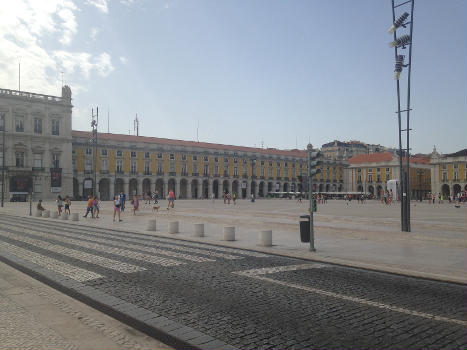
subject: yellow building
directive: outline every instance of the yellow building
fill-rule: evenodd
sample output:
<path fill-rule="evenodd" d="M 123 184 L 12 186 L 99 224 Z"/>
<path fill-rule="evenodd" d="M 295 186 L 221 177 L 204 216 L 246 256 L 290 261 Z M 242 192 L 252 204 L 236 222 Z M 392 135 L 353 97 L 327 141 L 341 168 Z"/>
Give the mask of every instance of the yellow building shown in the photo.
<path fill-rule="evenodd" d="M 257 197 L 265 197 L 274 193 L 286 193 L 302 191 L 302 181 L 307 173 L 307 152 L 303 150 L 286 150 L 257 148 L 128 135 L 103 133 L 98 134 L 98 143 L 97 154 L 94 159 L 93 149 L 89 142 L 91 136 L 90 132 L 73 131 L 73 197 L 78 198 L 92 193 L 94 174 L 96 168 L 96 191 L 101 200 L 107 200 L 121 192 L 131 195 L 157 191 L 160 197 L 165 197 L 170 189 L 175 191 L 176 198 L 220 198 L 224 192 L 236 192 L 239 198 L 245 198 L 253 194 Z M 347 163 L 334 161 L 324 162 L 323 172 L 314 182 L 317 188 L 329 192 L 344 191 L 344 169 Z"/>
<path fill-rule="evenodd" d="M 431 159 L 432 169 L 431 184 L 434 194 L 443 194 L 445 197 L 451 195 L 455 196 L 463 191 L 467 191 L 467 148 L 451 154 L 441 155 L 434 149 Z"/>

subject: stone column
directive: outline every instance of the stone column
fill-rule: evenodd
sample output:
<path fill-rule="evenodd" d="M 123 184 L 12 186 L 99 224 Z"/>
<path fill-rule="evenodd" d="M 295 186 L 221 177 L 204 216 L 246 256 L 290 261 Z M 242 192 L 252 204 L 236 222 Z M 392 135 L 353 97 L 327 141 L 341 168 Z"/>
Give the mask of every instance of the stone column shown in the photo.
<path fill-rule="evenodd" d="M 143 191 L 143 179 L 138 177 L 136 178 L 137 182 L 137 195 L 142 196 L 144 196 Z"/>
<path fill-rule="evenodd" d="M 166 198 L 168 194 L 168 178 L 164 178 L 163 191 L 164 192 L 160 195 L 163 196 L 160 198 Z"/>
<path fill-rule="evenodd" d="M 229 187 L 228 185 L 229 193 L 231 193 L 232 195 L 233 191 L 233 179 L 229 179 Z M 238 192 L 237 194 L 237 199 L 238 197 Z"/>
<path fill-rule="evenodd" d="M 202 184 L 202 179 L 199 178 L 198 181 L 198 199 L 202 199 L 203 198 L 202 187 L 203 189 Z"/>
<path fill-rule="evenodd" d="M 247 185 L 246 192 L 246 197 L 249 198 L 251 197 L 251 180 L 249 179 L 246 180 Z"/>
<path fill-rule="evenodd" d="M 109 200 L 113 200 L 115 195 L 114 191 L 115 189 L 115 181 L 113 177 L 109 179 Z"/>
<path fill-rule="evenodd" d="M 148 179 L 150 180 L 150 189 L 149 189 L 151 192 L 151 194 L 154 190 L 155 192 L 155 180 L 152 178 Z"/>
<path fill-rule="evenodd" d="M 78 180 L 79 187 L 78 192 L 79 196 L 83 197 L 84 193 L 84 182 L 81 178 L 81 180 Z M 6 186 L 5 187 L 6 189 Z"/>
<path fill-rule="evenodd" d="M 127 196 L 128 199 L 130 195 L 129 192 L 129 179 L 127 178 L 123 178 L 123 186 L 124 192 Z"/>
<path fill-rule="evenodd" d="M 191 180 L 188 180 L 187 183 L 187 199 L 192 199 L 192 193 Z"/>
<path fill-rule="evenodd" d="M 257 181 L 255 185 L 255 189 L 254 193 L 255 191 L 254 195 L 255 193 L 255 198 L 258 198 L 259 190 L 259 184 Z"/>
<path fill-rule="evenodd" d="M 208 198 L 210 199 L 213 192 L 213 179 L 210 178 L 208 181 Z"/>
<path fill-rule="evenodd" d="M 223 198 L 223 190 L 224 192 L 223 185 L 223 181 L 219 180 L 218 183 L 218 196 L 219 198 Z"/>
<path fill-rule="evenodd" d="M 176 199 L 179 199 L 180 197 L 180 178 L 175 178 L 175 193 Z"/>

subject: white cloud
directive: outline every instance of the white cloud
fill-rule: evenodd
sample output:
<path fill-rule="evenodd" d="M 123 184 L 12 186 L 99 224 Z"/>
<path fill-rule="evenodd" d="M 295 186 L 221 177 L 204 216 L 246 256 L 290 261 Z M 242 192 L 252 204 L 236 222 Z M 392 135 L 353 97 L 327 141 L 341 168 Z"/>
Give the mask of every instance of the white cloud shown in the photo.
<path fill-rule="evenodd" d="M 91 33 L 90 36 L 93 41 L 96 40 L 98 34 L 100 30 L 98 28 L 94 27 L 91 29 Z"/>
<path fill-rule="evenodd" d="M 104 77 L 111 73 L 114 69 L 110 54 L 106 52 L 96 54 L 69 49 L 78 30 L 76 15 L 80 12 L 78 8 L 71 0 L 49 0 L 45 1 L 29 0 L 16 0 L 3 3 L 0 13 L 0 84 L 2 88 L 18 89 L 18 62 L 21 61 L 21 86 L 22 90 L 56 95 L 61 93 L 61 80 L 60 71 L 64 72 L 65 82 L 71 86 L 74 93 L 81 90 L 85 89 L 86 81 L 94 73 Z"/>
<path fill-rule="evenodd" d="M 122 64 L 126 64 L 127 62 L 127 58 L 123 56 L 120 56 L 119 59 Z"/>
<path fill-rule="evenodd" d="M 86 3 L 90 5 L 94 6 L 98 9 L 104 13 L 108 13 L 108 1 L 106 0 L 86 0 Z"/>

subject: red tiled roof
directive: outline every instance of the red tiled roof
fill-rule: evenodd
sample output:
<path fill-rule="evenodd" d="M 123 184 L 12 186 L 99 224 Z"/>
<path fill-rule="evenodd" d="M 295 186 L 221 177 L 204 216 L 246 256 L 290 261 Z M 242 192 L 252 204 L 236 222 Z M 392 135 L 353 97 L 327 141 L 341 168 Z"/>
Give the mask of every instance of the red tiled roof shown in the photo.
<path fill-rule="evenodd" d="M 350 164 L 373 163 L 384 162 L 388 162 L 392 161 L 394 157 L 398 157 L 389 152 L 380 152 L 382 153 L 362 154 L 353 157 L 348 160 Z M 430 157 L 418 156 L 410 158 L 410 163 L 417 164 L 430 164 Z M 406 157 L 404 157 L 402 162 L 406 162 Z"/>
<path fill-rule="evenodd" d="M 353 157 L 349 159 L 349 163 L 352 164 L 368 163 L 381 162 L 388 162 L 392 160 L 393 159 L 393 155 L 389 152 L 380 152 L 382 153 L 361 154 Z"/>
<path fill-rule="evenodd" d="M 259 153 L 267 155 L 278 155 L 285 156 L 306 158 L 307 153 L 306 150 L 285 150 L 266 148 L 268 149 L 249 147 L 239 146 L 200 142 L 171 139 L 130 135 L 106 133 L 99 133 L 98 138 L 104 140 L 126 142 L 140 142 L 153 144 L 192 147 L 211 149 Z M 92 132 L 73 130 L 72 133 L 72 137 L 81 138 L 90 138 Z"/>

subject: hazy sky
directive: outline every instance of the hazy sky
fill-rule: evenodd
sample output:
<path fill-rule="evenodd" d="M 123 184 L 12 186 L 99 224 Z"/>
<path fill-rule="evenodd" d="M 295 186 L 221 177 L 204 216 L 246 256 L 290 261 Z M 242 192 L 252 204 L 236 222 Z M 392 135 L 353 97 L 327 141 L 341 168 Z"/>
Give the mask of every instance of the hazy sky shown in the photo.
<path fill-rule="evenodd" d="M 196 140 L 198 121 L 200 141 L 252 146 L 287 148 L 304 148 L 309 141 L 316 147 L 333 140 L 358 140 L 393 147 L 398 145 L 395 83 L 393 79 L 394 51 L 387 46 L 393 37 L 386 32 L 392 22 L 391 0 L 266 0 L 262 1 L 184 0 L 175 1 L 143 0 L 47 0 L 0 0 L 0 88 L 18 89 L 18 62 L 21 61 L 21 90 L 54 95 L 61 95 L 61 75 L 73 92 L 73 129 L 90 130 L 91 107 L 100 106 L 100 131 L 107 132 L 107 111 L 110 115 L 110 133 L 133 133 L 133 119 L 138 112 L 141 135 Z M 414 152 L 430 152 L 435 144 L 440 152 L 449 153 L 467 147 L 466 77 L 467 9 L 465 0 L 416 0 L 415 7 L 412 82 L 411 146 Z"/>

